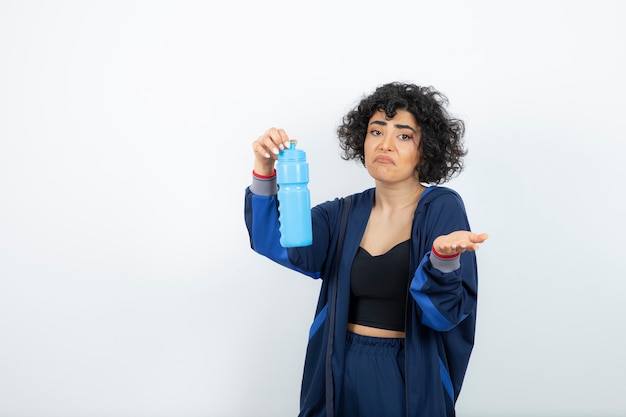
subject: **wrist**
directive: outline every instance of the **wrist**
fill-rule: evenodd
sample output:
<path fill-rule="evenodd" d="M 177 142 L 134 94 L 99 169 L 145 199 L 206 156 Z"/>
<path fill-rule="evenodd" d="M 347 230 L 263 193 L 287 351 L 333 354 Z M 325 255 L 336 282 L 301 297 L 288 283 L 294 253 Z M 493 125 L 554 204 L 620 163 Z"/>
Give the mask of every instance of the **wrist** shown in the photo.
<path fill-rule="evenodd" d="M 275 163 L 273 160 L 261 161 L 255 160 L 253 167 L 253 172 L 257 175 L 263 177 L 271 177 L 275 172 Z"/>
<path fill-rule="evenodd" d="M 253 169 L 253 176 L 262 179 L 268 179 L 272 178 L 276 176 L 276 170 L 274 169 L 272 169 L 272 171 L 268 173 L 265 171 L 258 172 L 256 169 Z"/>

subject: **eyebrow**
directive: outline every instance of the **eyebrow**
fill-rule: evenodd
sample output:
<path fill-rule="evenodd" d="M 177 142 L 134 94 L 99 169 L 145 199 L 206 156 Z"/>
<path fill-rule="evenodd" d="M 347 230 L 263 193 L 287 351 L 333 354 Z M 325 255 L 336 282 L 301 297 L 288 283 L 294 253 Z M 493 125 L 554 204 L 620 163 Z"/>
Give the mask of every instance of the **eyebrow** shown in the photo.
<path fill-rule="evenodd" d="M 400 124 L 397 124 L 393 125 L 397 128 L 402 129 L 408 129 L 415 133 L 417 133 L 417 130 L 412 127 L 408 125 Z M 387 126 L 388 123 L 383 121 L 380 121 L 376 120 L 378 121 L 373 121 L 369 124 L 371 125 L 376 124 L 376 125 Z"/>

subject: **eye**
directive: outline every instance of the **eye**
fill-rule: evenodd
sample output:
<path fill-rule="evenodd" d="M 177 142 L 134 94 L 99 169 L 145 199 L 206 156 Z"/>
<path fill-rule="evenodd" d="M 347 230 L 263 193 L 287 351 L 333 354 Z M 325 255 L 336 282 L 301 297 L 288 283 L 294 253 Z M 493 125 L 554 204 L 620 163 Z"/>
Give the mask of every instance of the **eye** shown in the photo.
<path fill-rule="evenodd" d="M 373 128 L 370 132 L 371 135 L 375 136 L 379 136 L 383 133 L 381 131 L 374 129 Z"/>
<path fill-rule="evenodd" d="M 399 138 L 404 141 L 412 140 L 413 138 L 413 136 L 409 134 L 403 134 L 399 135 Z"/>

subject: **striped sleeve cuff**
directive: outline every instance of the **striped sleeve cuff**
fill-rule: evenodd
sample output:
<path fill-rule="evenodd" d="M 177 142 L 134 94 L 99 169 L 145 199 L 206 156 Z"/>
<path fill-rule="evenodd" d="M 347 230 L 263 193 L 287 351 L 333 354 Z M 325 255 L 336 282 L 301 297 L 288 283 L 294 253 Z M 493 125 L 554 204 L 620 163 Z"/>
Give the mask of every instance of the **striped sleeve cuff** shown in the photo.
<path fill-rule="evenodd" d="M 250 191 L 254 194 L 262 196 L 273 196 L 277 194 L 278 190 L 276 178 L 276 172 L 274 171 L 273 175 L 269 176 L 263 176 L 258 174 L 253 171 L 252 182 L 250 186 Z"/>
<path fill-rule="evenodd" d="M 443 255 L 438 254 L 433 248 L 429 256 L 430 261 L 433 267 L 443 273 L 449 273 L 454 271 L 460 268 L 460 254 L 456 254 L 451 256 Z"/>

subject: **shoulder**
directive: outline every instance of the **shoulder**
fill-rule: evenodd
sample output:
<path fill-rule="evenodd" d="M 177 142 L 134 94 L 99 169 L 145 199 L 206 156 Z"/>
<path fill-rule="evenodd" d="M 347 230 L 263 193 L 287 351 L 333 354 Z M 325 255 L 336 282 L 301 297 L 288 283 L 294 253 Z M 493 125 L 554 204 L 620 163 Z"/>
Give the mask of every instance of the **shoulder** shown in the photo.
<path fill-rule="evenodd" d="M 441 186 L 431 186 L 426 189 L 422 197 L 423 202 L 428 204 L 437 203 L 441 204 L 447 202 L 457 202 L 462 204 L 463 200 L 458 192 L 450 188 Z"/>
<path fill-rule="evenodd" d="M 465 213 L 465 207 L 462 198 L 458 192 L 450 188 L 441 186 L 431 186 L 426 189 L 418 205 L 418 211 L 422 210 L 429 211 L 434 210 L 438 212 L 457 212 Z"/>
<path fill-rule="evenodd" d="M 437 187 L 429 187 L 429 191 L 423 196 L 418 205 L 415 215 L 417 228 L 423 227 L 430 231 L 436 235 L 446 234 L 456 230 L 469 230 L 469 224 L 464 204 L 458 192 L 447 187 L 435 186 Z"/>

